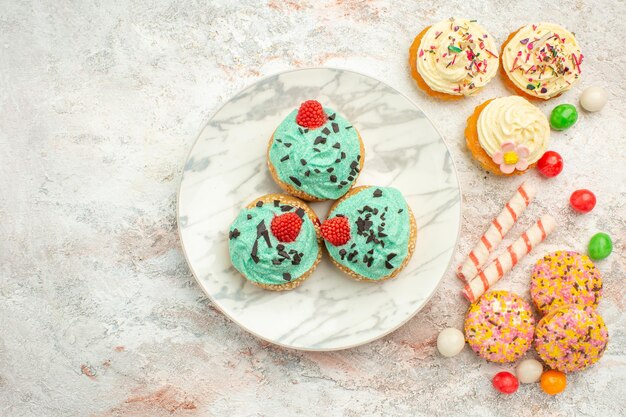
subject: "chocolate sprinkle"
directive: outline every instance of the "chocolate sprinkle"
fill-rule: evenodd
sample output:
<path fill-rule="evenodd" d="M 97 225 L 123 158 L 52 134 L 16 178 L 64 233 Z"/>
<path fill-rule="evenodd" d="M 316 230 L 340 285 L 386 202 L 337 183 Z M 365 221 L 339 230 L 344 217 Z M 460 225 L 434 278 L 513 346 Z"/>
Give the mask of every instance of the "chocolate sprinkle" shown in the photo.
<path fill-rule="evenodd" d="M 328 119 L 332 121 L 333 120 L 335 120 L 336 114 L 336 113 L 331 114 L 333 115 L 328 116 Z"/>
<path fill-rule="evenodd" d="M 280 159 L 280 162 L 284 162 L 288 160 L 289 159 L 289 155 L 286 155 Z"/>
<path fill-rule="evenodd" d="M 311 176 L 310 175 L 310 170 L 306 170 L 308 171 L 305 171 L 304 175 L 307 177 Z"/>
<path fill-rule="evenodd" d="M 240 232 L 236 228 L 229 232 L 229 240 L 234 239 L 236 239 L 240 234 Z"/>
<path fill-rule="evenodd" d="M 292 278 L 290 273 L 286 272 L 284 273 L 283 274 L 283 279 L 287 281 L 291 281 Z"/>
<path fill-rule="evenodd" d="M 347 180 L 349 181 L 353 181 L 354 179 L 354 177 L 352 176 L 348 176 Z"/>
<path fill-rule="evenodd" d="M 330 173 L 332 173 L 334 171 L 334 167 L 329 167 L 328 169 L 327 167 L 327 172 Z"/>
<path fill-rule="evenodd" d="M 247 215 L 247 220 L 248 220 L 252 219 L 252 215 L 250 214 Z"/>
<path fill-rule="evenodd" d="M 303 166 L 307 164 L 307 161 L 305 159 L 301 159 L 300 162 Z"/>
<path fill-rule="evenodd" d="M 323 136 L 319 136 L 315 139 L 314 144 L 314 145 L 323 144 L 327 143 L 326 142 L 326 138 L 322 137 Z"/>
<path fill-rule="evenodd" d="M 295 177 L 293 176 L 291 176 L 289 177 L 294 184 L 298 186 L 301 186 L 301 182 Z"/>
<path fill-rule="evenodd" d="M 341 160 L 340 159 L 336 159 L 335 162 L 337 164 L 341 162 Z"/>
<path fill-rule="evenodd" d="M 390 262 L 386 261 L 385 263 L 385 267 L 388 269 L 393 269 L 394 267 Z"/>
<path fill-rule="evenodd" d="M 342 151 L 340 155 L 341 159 L 345 159 L 346 157 L 346 153 Z"/>
<path fill-rule="evenodd" d="M 337 123 L 333 122 L 332 125 L 333 131 L 334 133 L 338 133 L 339 131 L 339 125 Z"/>
<path fill-rule="evenodd" d="M 403 209 L 399 209 L 398 212 L 398 214 L 403 212 Z"/>
<path fill-rule="evenodd" d="M 300 134 L 303 134 L 303 132 L 302 128 L 298 127 L 298 130 Z"/>
<path fill-rule="evenodd" d="M 339 142 L 338 142 L 336 143 L 332 146 L 332 147 L 336 149 L 340 149 L 341 146 Z"/>
<path fill-rule="evenodd" d="M 389 253 L 387 256 L 387 260 L 389 261 L 393 259 L 393 258 L 398 255 L 395 253 Z"/>
<path fill-rule="evenodd" d="M 346 254 L 347 253 L 345 249 L 340 249 L 339 252 L 339 254 L 342 260 L 343 260 Z"/>
<path fill-rule="evenodd" d="M 280 259 L 273 259 L 272 262 L 274 265 L 280 265 L 282 262 L 282 260 Z"/>
<path fill-rule="evenodd" d="M 280 203 L 280 200 L 274 200 L 273 203 L 274 203 L 274 207 L 279 207 Z"/>
<path fill-rule="evenodd" d="M 292 143 L 284 143 L 284 146 L 288 148 L 292 146 Z"/>
<path fill-rule="evenodd" d="M 346 130 L 349 129 L 353 128 L 353 126 L 349 126 L 345 127 Z"/>
<path fill-rule="evenodd" d="M 372 196 L 377 198 L 382 196 L 382 190 L 378 189 L 376 189 L 373 194 L 374 195 Z"/>
<path fill-rule="evenodd" d="M 323 134 L 328 135 L 330 134 L 330 131 L 326 126 L 322 131 Z"/>
<path fill-rule="evenodd" d="M 320 149 L 316 148 L 314 148 L 312 149 L 316 152 L 321 152 Z"/>
<path fill-rule="evenodd" d="M 337 182 L 337 177 L 335 175 L 331 175 L 329 179 L 330 179 L 330 182 L 335 183 Z"/>
<path fill-rule="evenodd" d="M 304 209 L 300 208 L 299 208 L 294 212 L 301 218 L 303 218 L 305 214 L 305 213 Z"/>
<path fill-rule="evenodd" d="M 259 262 L 259 259 L 257 255 L 258 249 L 258 240 L 256 240 L 253 245 L 251 253 L 251 257 L 254 262 L 257 263 Z"/>
<path fill-rule="evenodd" d="M 287 205 L 282 205 L 281 207 L 281 211 L 284 212 L 285 212 L 289 211 L 293 209 L 293 206 Z"/>
<path fill-rule="evenodd" d="M 256 207 L 260 207 L 259 208 L 263 206 L 264 202 L 263 204 L 263 201 L 259 201 L 256 203 Z"/>
<path fill-rule="evenodd" d="M 317 168 L 316 169 L 315 167 L 314 172 L 318 174 L 322 172 Z"/>

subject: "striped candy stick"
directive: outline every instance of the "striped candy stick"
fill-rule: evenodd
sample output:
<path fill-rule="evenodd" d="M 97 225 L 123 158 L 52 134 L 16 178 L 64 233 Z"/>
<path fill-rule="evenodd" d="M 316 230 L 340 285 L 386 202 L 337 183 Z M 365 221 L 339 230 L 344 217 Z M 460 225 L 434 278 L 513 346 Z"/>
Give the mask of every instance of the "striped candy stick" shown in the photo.
<path fill-rule="evenodd" d="M 487 231 L 484 233 L 479 241 L 463 263 L 457 269 L 457 276 L 466 283 L 476 276 L 488 258 L 490 253 L 496 248 L 535 196 L 537 190 L 532 186 L 524 182 L 519 187 L 514 195 L 505 206 L 501 212 L 491 223 Z"/>
<path fill-rule="evenodd" d="M 549 215 L 544 215 L 531 227 L 526 231 L 512 244 L 490 264 L 468 283 L 463 290 L 463 294 L 471 303 L 477 299 L 508 272 L 526 255 L 536 246 L 540 243 L 553 231 L 556 226 L 554 218 Z"/>

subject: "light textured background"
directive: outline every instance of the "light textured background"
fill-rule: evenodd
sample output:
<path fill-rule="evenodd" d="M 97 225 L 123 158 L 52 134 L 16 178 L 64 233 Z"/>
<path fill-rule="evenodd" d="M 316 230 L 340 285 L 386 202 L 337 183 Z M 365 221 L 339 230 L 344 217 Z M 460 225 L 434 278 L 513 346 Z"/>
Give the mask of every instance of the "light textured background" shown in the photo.
<path fill-rule="evenodd" d="M 624 1 L 503 1 L 317 1 L 307 4 L 294 1 L 170 1 L 90 2 L 0 0 L 0 416 L 224 416 L 509 415 L 522 416 L 623 415 L 626 407 L 626 298 L 624 294 L 625 260 L 625 65 L 623 40 L 626 12 Z M 540 106 L 547 113 L 558 102 L 576 102 L 582 87 L 597 83 L 610 91 L 610 104 L 599 114 L 581 114 L 579 123 L 567 132 L 553 134 L 553 148 L 563 155 L 567 167 L 557 179 L 541 180 L 534 172 L 526 176 L 541 187 L 536 202 L 510 235 L 515 236 L 541 212 L 551 212 L 559 219 L 559 231 L 497 286 L 528 295 L 529 266 L 545 251 L 563 248 L 583 250 L 589 237 L 600 229 L 613 235 L 617 249 L 609 259 L 597 263 L 605 277 L 605 295 L 600 307 L 612 338 L 603 360 L 592 369 L 570 376 L 567 392 L 551 399 L 536 386 L 523 386 L 514 396 L 499 396 L 490 386 L 490 378 L 499 368 L 478 358 L 467 348 L 456 358 L 444 359 L 435 352 L 436 332 L 447 326 L 461 327 L 466 304 L 459 296 L 460 284 L 449 270 L 432 301 L 404 327 L 386 338 L 356 349 L 331 353 L 301 353 L 273 347 L 245 333 L 214 309 L 194 282 L 181 253 L 174 220 L 176 191 L 184 159 L 204 120 L 234 93 L 264 75 L 288 68 L 325 65 L 354 69 L 382 79 L 418 102 L 446 136 L 460 175 L 464 197 L 462 238 L 455 259 L 460 260 L 521 179 L 498 179 L 481 171 L 471 160 L 463 144 L 464 120 L 481 100 L 506 93 L 498 78 L 479 96 L 455 103 L 433 101 L 416 90 L 407 72 L 407 50 L 414 36 L 426 25 L 453 15 L 479 19 L 500 42 L 520 25 L 537 20 L 555 21 L 576 32 L 585 54 L 583 82 L 561 98 Z M 566 204 L 570 192 L 586 186 L 598 195 L 598 206 L 587 216 L 574 215 Z"/>

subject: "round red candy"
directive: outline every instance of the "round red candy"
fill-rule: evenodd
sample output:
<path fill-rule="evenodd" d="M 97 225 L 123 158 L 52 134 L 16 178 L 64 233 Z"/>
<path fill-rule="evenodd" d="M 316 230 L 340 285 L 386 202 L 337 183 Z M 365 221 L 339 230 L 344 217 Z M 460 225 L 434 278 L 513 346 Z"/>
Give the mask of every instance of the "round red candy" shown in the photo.
<path fill-rule="evenodd" d="M 546 151 L 543 155 L 537 162 L 537 168 L 541 174 L 547 177 L 555 177 L 562 171 L 563 167 L 563 160 L 560 154 L 554 151 Z"/>
<path fill-rule="evenodd" d="M 570 198 L 570 203 L 573 209 L 581 213 L 588 213 L 595 207 L 596 203 L 596 198 L 594 194 L 590 191 L 586 189 L 580 189 L 573 192 Z"/>
<path fill-rule="evenodd" d="M 509 372 L 504 371 L 496 374 L 494 377 L 492 382 L 495 389 L 502 393 L 507 394 L 511 394 L 518 390 L 519 384 L 518 380 L 513 374 Z"/>

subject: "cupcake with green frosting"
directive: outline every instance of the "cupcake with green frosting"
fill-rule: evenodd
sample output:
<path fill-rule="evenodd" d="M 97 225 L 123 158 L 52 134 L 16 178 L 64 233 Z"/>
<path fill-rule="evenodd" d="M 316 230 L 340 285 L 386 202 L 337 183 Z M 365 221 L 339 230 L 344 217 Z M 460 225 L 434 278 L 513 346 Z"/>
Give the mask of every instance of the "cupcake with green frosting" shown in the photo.
<path fill-rule="evenodd" d="M 249 282 L 266 289 L 279 291 L 296 288 L 314 271 L 321 259 L 322 251 L 318 217 L 303 201 L 288 195 L 280 194 L 269 194 L 256 199 L 240 212 L 231 226 L 228 234 L 230 258 L 233 265 Z"/>
<path fill-rule="evenodd" d="M 314 100 L 308 100 L 301 104 L 300 108 L 292 111 L 277 128 L 269 141 L 268 152 L 268 164 L 271 175 L 278 185 L 288 193 L 308 201 L 319 201 L 340 198 L 348 192 L 356 181 L 363 164 L 364 156 L 364 147 L 359 134 L 353 125 L 332 109 L 323 107 L 320 103 Z"/>
<path fill-rule="evenodd" d="M 380 281 L 395 277 L 407 264 L 413 254 L 417 233 L 417 229 L 412 211 L 399 191 L 394 188 L 370 186 L 360 186 L 352 189 L 332 206 L 326 220 L 321 226 L 321 232 L 328 252 L 334 264 L 341 270 L 356 280 L 371 281 Z"/>

